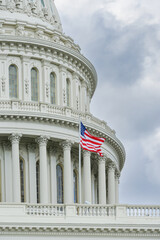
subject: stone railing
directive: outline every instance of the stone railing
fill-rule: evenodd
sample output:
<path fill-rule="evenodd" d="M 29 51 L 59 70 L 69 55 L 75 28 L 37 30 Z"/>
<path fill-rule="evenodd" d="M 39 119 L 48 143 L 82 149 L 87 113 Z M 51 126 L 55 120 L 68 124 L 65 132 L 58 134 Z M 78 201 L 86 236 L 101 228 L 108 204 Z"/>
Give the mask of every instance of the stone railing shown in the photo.
<path fill-rule="evenodd" d="M 64 216 L 65 214 L 65 206 L 61 204 L 62 205 L 43 205 L 37 204 L 35 205 L 28 205 L 27 204 L 25 213 L 28 215 L 33 216 L 31 215 L 40 216 Z"/>
<path fill-rule="evenodd" d="M 19 204 L 9 203 L 0 203 L 0 218 L 4 219 L 3 216 L 20 216 L 37 217 L 41 218 L 45 217 L 45 219 L 50 218 L 54 218 L 56 222 L 56 217 L 64 220 L 68 218 L 72 218 L 76 221 L 81 221 L 81 219 L 91 219 L 88 221 L 104 221 L 108 222 L 113 221 L 134 221 L 140 221 L 144 220 L 151 221 L 157 221 L 160 225 L 160 206 L 134 205 L 103 205 L 95 204 L 97 205 L 87 204 L 75 204 L 71 205 L 59 204 L 53 205 L 49 204 L 44 205 L 40 204 L 27 204 L 23 203 Z"/>
<path fill-rule="evenodd" d="M 75 120 L 75 118 L 78 119 L 80 115 L 82 121 L 88 122 L 90 125 L 91 126 L 92 124 L 98 127 L 97 128 L 97 129 L 100 128 L 104 129 L 112 135 L 115 135 L 115 131 L 110 128 L 106 123 L 106 122 L 100 120 L 89 113 L 85 113 L 71 108 L 54 105 L 42 103 L 30 102 L 22 101 L 18 101 L 2 100 L 4 101 L 0 101 L 0 112 L 2 111 L 6 112 L 5 111 L 13 110 L 15 112 L 31 112 L 34 114 L 39 113 L 51 115 L 53 114 L 58 116 L 62 116 L 72 118 Z"/>
<path fill-rule="evenodd" d="M 77 205 L 76 208 L 76 216 L 83 216 L 92 217 L 109 216 L 107 217 L 111 216 L 111 217 L 116 215 L 116 210 L 115 206 L 105 205 L 104 206 L 100 205 Z"/>
<path fill-rule="evenodd" d="M 146 206 L 136 205 L 138 206 L 133 205 L 129 205 L 126 210 L 127 212 L 127 216 L 130 217 L 160 217 L 160 206 Z"/>

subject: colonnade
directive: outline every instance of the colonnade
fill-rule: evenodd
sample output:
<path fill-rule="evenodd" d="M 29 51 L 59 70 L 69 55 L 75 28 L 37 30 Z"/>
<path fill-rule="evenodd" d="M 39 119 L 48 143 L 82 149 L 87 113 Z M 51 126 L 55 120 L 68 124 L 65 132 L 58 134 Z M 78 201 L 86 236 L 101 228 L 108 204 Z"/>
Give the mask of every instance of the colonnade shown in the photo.
<path fill-rule="evenodd" d="M 99 204 L 118 204 L 119 198 L 118 194 L 119 174 L 116 170 L 115 165 L 111 162 L 106 161 L 105 157 L 102 158 L 98 157 L 98 199 Z M 48 194 L 48 181 L 47 158 L 47 143 L 49 138 L 45 136 L 41 136 L 36 139 L 36 141 L 39 145 L 39 152 L 40 174 L 40 203 L 45 204 L 49 203 Z M 12 169 L 13 183 L 13 202 L 21 202 L 20 195 L 20 179 L 19 156 L 19 144 L 22 134 L 13 134 L 8 137 L 11 142 L 12 146 L 11 150 L 13 167 Z M 61 145 L 63 149 L 64 167 L 63 172 L 64 170 L 64 204 L 72 204 L 73 200 L 72 196 L 73 186 L 71 178 L 72 174 L 71 169 L 71 153 L 72 141 L 62 141 Z M 87 151 L 83 151 L 83 199 L 82 203 L 92 203 L 92 193 L 91 184 L 92 180 L 91 167 L 91 153 Z M 106 181 L 109 184 L 106 187 Z M 54 167 L 56 170 L 56 166 L 51 166 Z M 53 182 L 55 177 L 53 176 Z M 108 193 L 106 192 L 108 188 Z M 31 166 L 28 167 L 32 168 Z"/>

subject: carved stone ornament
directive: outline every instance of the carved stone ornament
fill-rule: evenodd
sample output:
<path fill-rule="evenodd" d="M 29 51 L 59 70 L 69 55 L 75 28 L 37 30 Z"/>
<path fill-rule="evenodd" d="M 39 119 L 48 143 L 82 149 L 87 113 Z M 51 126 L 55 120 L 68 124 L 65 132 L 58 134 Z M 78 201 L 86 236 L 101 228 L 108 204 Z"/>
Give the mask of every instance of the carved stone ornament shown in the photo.
<path fill-rule="evenodd" d="M 19 36 L 23 36 L 25 34 L 25 30 L 23 25 L 18 25 L 16 29 L 16 35 Z"/>
<path fill-rule="evenodd" d="M 2 76 L 1 80 L 2 86 L 2 92 L 5 92 L 5 86 L 6 80 L 5 76 Z"/>
<path fill-rule="evenodd" d="M 11 150 L 11 145 L 10 141 L 5 141 L 2 143 L 4 148 L 6 149 L 4 150 Z"/>
<path fill-rule="evenodd" d="M 107 167 L 108 171 L 115 171 L 115 164 L 113 163 L 109 163 Z"/>
<path fill-rule="evenodd" d="M 72 147 L 73 142 L 69 140 L 67 140 L 62 142 L 61 141 L 60 146 L 64 147 L 63 148 L 63 150 L 71 150 L 71 145 Z"/>
<path fill-rule="evenodd" d="M 22 134 L 16 133 L 12 133 L 8 138 L 11 142 L 12 144 L 17 143 L 18 144 L 20 140 L 20 139 L 22 136 Z"/>
<path fill-rule="evenodd" d="M 28 144 L 27 147 L 28 151 L 33 152 L 35 152 L 36 148 L 36 144 Z"/>
<path fill-rule="evenodd" d="M 83 157 L 90 157 L 91 156 L 91 152 L 86 150 L 83 150 Z"/>
<path fill-rule="evenodd" d="M 48 140 L 51 138 L 48 136 L 41 136 L 37 138 L 36 141 L 39 145 L 45 145 L 46 147 Z"/>
<path fill-rule="evenodd" d="M 66 92 L 64 88 L 63 90 L 63 97 L 64 105 L 66 102 Z"/>
<path fill-rule="evenodd" d="M 47 81 L 46 86 L 46 96 L 48 99 L 49 95 L 49 83 Z"/>
<path fill-rule="evenodd" d="M 25 79 L 25 90 L 26 94 L 29 94 L 29 83 L 28 79 Z"/>

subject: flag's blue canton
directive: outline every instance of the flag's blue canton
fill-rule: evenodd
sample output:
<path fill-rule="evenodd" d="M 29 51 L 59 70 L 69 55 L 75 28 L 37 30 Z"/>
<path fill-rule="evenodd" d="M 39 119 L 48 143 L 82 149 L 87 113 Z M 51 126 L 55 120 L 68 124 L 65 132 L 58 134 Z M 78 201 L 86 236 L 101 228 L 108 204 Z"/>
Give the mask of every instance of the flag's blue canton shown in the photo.
<path fill-rule="evenodd" d="M 84 134 L 84 133 L 86 129 L 82 122 L 81 123 L 81 136 L 85 137 Z"/>

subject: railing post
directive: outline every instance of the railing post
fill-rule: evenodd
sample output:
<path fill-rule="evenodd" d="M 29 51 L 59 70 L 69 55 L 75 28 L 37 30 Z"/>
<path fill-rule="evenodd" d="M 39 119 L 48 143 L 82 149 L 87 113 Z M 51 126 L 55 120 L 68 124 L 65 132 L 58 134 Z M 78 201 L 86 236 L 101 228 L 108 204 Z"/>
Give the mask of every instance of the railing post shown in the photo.
<path fill-rule="evenodd" d="M 76 215 L 76 206 L 74 205 L 66 205 L 66 217 L 75 217 Z"/>
<path fill-rule="evenodd" d="M 127 206 L 116 205 L 116 218 L 122 218 L 127 217 Z"/>

